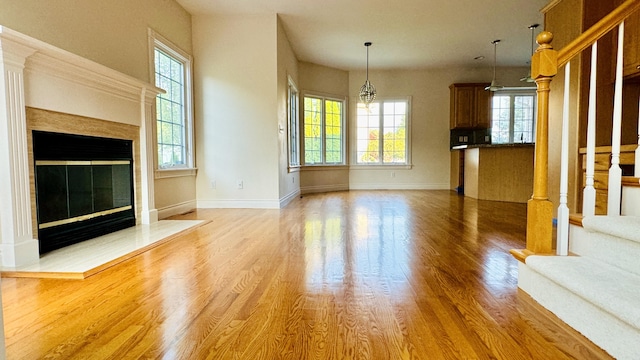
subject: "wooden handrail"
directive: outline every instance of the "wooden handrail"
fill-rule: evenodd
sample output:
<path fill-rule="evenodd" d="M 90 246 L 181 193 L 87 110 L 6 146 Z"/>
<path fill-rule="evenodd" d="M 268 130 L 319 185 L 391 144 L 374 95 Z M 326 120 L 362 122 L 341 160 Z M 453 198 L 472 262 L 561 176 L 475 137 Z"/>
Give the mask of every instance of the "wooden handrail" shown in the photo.
<path fill-rule="evenodd" d="M 552 44 L 553 34 L 546 31 L 539 33 L 536 40 L 539 45 L 532 57 L 531 64 L 531 74 L 537 85 L 537 112 L 533 194 L 527 205 L 526 249 L 510 251 L 518 260 L 523 261 L 530 254 L 552 254 L 552 232 L 553 205 L 548 196 L 547 186 L 548 182 L 549 108 L 549 97 L 550 83 L 560 67 L 564 66 L 571 60 L 625 20 L 629 16 L 640 9 L 640 0 L 627 0 L 559 51 L 554 50 Z"/>
<path fill-rule="evenodd" d="M 603 36 L 621 23 L 625 19 L 640 8 L 640 0 L 627 0 L 619 6 L 564 47 L 558 51 L 558 68 L 562 67 L 571 59 L 586 49 Z"/>

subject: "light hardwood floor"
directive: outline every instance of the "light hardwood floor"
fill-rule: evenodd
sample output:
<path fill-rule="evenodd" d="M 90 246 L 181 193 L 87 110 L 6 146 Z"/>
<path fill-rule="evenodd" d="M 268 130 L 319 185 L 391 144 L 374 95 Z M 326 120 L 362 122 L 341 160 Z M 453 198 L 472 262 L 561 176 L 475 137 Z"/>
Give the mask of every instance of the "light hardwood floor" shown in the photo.
<path fill-rule="evenodd" d="M 450 191 L 352 191 L 304 196 L 281 210 L 218 209 L 200 210 L 174 218 L 212 220 L 196 230 L 84 280 L 28 279 L 1 279 L 8 359 L 15 359 L 409 359 L 607 359 L 606 354 L 558 320 L 517 289 L 517 262 L 508 254 L 509 249 L 524 247 L 525 205 L 484 201 L 461 197 Z"/>

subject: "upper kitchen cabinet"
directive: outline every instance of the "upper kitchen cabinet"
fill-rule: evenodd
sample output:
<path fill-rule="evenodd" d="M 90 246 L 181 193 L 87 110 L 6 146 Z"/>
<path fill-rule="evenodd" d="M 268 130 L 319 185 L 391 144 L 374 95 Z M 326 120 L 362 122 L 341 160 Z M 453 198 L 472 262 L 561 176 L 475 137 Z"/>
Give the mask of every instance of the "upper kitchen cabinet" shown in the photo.
<path fill-rule="evenodd" d="M 490 128 L 491 124 L 490 112 L 491 106 L 491 93 L 483 89 L 490 85 L 487 83 L 458 83 L 450 85 L 450 129 L 483 129 Z"/>

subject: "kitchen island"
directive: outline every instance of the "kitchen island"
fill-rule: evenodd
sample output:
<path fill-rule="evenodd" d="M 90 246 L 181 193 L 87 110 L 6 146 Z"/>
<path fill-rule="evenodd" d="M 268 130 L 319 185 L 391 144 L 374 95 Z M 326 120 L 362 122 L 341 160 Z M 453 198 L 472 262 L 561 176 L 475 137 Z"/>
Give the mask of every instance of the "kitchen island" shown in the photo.
<path fill-rule="evenodd" d="M 517 143 L 515 144 L 500 144 L 470 145 L 465 148 L 452 151 L 464 151 L 464 167 L 462 171 L 464 178 L 464 195 L 470 197 L 483 200 L 489 200 L 511 202 L 526 203 L 531 197 L 533 189 L 533 181 L 534 143 Z"/>

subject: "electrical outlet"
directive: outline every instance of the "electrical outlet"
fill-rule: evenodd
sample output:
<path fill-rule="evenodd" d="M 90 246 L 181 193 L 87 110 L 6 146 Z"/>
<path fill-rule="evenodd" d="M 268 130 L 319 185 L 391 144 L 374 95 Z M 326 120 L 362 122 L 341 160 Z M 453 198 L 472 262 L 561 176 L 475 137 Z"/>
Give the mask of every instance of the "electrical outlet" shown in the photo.
<path fill-rule="evenodd" d="M 295 183 L 295 177 L 292 177 L 292 183 Z"/>
<path fill-rule="evenodd" d="M 216 189 L 216 180 L 211 180 L 211 189 Z"/>
<path fill-rule="evenodd" d="M 237 188 L 239 189 L 243 189 L 243 180 L 238 180 L 237 184 Z"/>
<path fill-rule="evenodd" d="M 392 171 L 391 173 L 391 177 L 394 178 L 395 176 L 395 172 Z"/>

